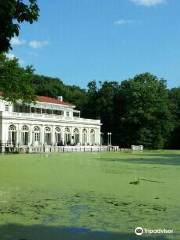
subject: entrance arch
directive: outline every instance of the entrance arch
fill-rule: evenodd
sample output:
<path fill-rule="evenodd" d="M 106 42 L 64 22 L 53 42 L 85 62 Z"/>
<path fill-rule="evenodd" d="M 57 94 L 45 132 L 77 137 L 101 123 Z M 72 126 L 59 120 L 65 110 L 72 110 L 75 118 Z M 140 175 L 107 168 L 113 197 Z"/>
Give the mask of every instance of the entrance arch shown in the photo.
<path fill-rule="evenodd" d="M 56 127 L 55 130 L 55 141 L 57 146 L 63 145 L 62 140 L 62 135 L 60 127 Z"/>
<path fill-rule="evenodd" d="M 70 130 L 67 126 L 65 129 L 64 136 L 64 144 L 66 145 L 70 145 L 71 143 L 71 135 Z"/>
<path fill-rule="evenodd" d="M 73 141 L 74 139 L 74 143 L 76 146 L 79 142 L 79 131 L 76 127 L 73 132 L 73 139 L 74 137 Z"/>
<path fill-rule="evenodd" d="M 90 134 L 90 143 L 91 145 L 95 145 L 95 130 L 93 129 L 91 129 Z"/>
<path fill-rule="evenodd" d="M 29 139 L 29 127 L 26 125 L 25 124 L 22 128 L 21 133 L 21 139 L 22 145 L 28 145 Z"/>
<path fill-rule="evenodd" d="M 44 136 L 44 143 L 48 145 L 51 145 L 51 131 L 50 127 L 45 127 Z"/>
<path fill-rule="evenodd" d="M 13 145 L 15 146 L 17 143 L 17 133 L 16 126 L 12 124 L 12 125 L 9 126 L 8 133 L 8 142 Z"/>
<path fill-rule="evenodd" d="M 33 139 L 34 145 L 40 145 L 40 127 L 39 126 L 35 126 L 33 130 Z"/>

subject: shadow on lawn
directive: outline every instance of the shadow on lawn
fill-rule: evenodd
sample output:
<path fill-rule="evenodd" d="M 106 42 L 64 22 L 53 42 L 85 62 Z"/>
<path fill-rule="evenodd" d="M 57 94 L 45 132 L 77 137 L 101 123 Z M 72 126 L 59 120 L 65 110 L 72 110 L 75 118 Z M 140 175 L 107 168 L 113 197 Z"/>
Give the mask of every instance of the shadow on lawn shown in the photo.
<path fill-rule="evenodd" d="M 132 234 L 126 233 L 120 233 L 104 232 L 92 231 L 84 228 L 58 227 L 51 226 L 35 225 L 29 226 L 10 224 L 8 225 L 1 225 L 0 228 L 0 239 L 5 240 L 122 240 L 134 240 L 138 239 L 157 240 L 167 240 L 166 236 L 161 235 L 152 237 L 151 236 L 143 237 L 141 236 L 140 238 L 133 233 Z"/>
<path fill-rule="evenodd" d="M 142 154 L 142 156 L 136 155 L 135 156 L 137 157 L 133 158 L 101 158 L 96 160 L 99 160 L 105 161 L 120 162 L 136 163 L 149 164 L 153 164 L 170 165 L 180 165 L 180 154 Z"/>

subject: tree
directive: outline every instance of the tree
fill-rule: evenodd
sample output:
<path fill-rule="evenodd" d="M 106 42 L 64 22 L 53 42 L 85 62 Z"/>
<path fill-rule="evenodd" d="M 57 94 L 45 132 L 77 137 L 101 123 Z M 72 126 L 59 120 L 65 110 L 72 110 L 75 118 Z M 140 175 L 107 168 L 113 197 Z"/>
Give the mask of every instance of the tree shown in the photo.
<path fill-rule="evenodd" d="M 120 126 L 120 131 L 123 136 L 125 136 L 125 141 L 128 145 L 135 144 L 141 144 L 149 148 L 163 148 L 165 145 L 170 132 L 172 128 L 171 119 L 171 114 L 170 110 L 168 92 L 166 82 L 149 73 L 145 73 L 136 76 L 132 79 L 121 82 L 121 88 L 120 93 L 123 104 L 124 104 L 123 111 L 121 114 Z"/>
<path fill-rule="evenodd" d="M 95 80 L 91 81 L 90 81 L 87 86 L 86 99 L 85 97 L 84 102 L 82 106 L 82 115 L 83 117 L 90 118 L 90 117 L 95 119 L 100 118 L 99 113 L 99 109 L 97 105 L 98 93 L 98 89 L 97 84 Z"/>
<path fill-rule="evenodd" d="M 66 100 L 67 99 L 70 102 L 74 104 L 75 106 L 76 104 L 77 109 L 82 110 L 80 111 L 84 111 L 85 102 L 87 101 L 87 95 L 85 89 L 81 89 L 80 87 L 73 85 L 74 86 L 64 85 L 63 90 L 63 94 L 62 94 Z"/>
<path fill-rule="evenodd" d="M 45 95 L 43 96 L 56 97 L 62 95 L 63 95 L 64 90 L 63 89 L 64 85 L 62 81 L 60 79 L 36 74 L 33 74 L 32 79 L 33 86 L 35 90 L 36 95 L 41 95 L 39 96 Z"/>
<path fill-rule="evenodd" d="M 171 106 L 171 110 L 174 117 L 174 119 L 176 123 L 180 121 L 180 87 L 176 88 L 174 88 L 169 91 L 169 95 Z"/>
<path fill-rule="evenodd" d="M 12 37 L 17 36 L 19 35 L 20 25 L 20 24 L 24 22 L 28 22 L 31 24 L 35 21 L 37 21 L 39 14 L 39 9 L 36 0 L 32 0 L 24 1 L 28 3 L 26 3 L 25 4 L 23 0 L 0 0 L 0 53 L 5 52 L 6 52 L 12 48 L 11 45 L 10 41 Z"/>
<path fill-rule="evenodd" d="M 15 102 L 19 100 L 20 98 L 24 103 L 28 102 L 27 103 L 31 102 L 35 100 L 35 93 L 34 88 L 32 82 L 33 71 L 32 67 L 25 67 L 27 68 L 20 67 L 19 62 L 18 64 L 18 59 L 14 58 L 15 59 L 8 59 L 4 54 L 0 54 L 0 90 L 3 94 L 4 99 L 5 99 L 11 102 Z"/>
<path fill-rule="evenodd" d="M 102 128 L 102 132 L 104 132 L 104 140 L 107 144 L 107 132 L 111 132 L 113 137 L 112 139 L 112 143 L 115 144 L 118 142 L 117 132 L 117 126 L 118 122 L 116 122 L 116 118 L 117 112 L 115 112 L 115 108 L 114 101 L 116 95 L 119 91 L 119 86 L 118 82 L 113 81 L 109 82 L 105 81 L 106 82 L 100 83 L 100 86 L 98 96 L 97 105 L 99 109 L 99 115 L 102 122 L 103 123 Z"/>
<path fill-rule="evenodd" d="M 85 90 L 77 86 L 73 86 L 65 85 L 62 81 L 61 79 L 57 78 L 50 77 L 36 74 L 33 74 L 32 79 L 33 86 L 35 91 L 36 95 L 42 95 L 52 97 L 63 96 L 65 100 L 71 102 L 77 106 L 77 108 L 82 110 L 83 107 L 85 102 L 86 94 Z"/>
<path fill-rule="evenodd" d="M 107 143 L 107 132 L 112 132 L 113 137 L 112 139 L 113 144 L 115 144 L 119 143 L 119 139 L 117 135 L 117 128 L 118 122 L 116 122 L 116 118 L 117 112 L 115 112 L 114 103 L 116 94 L 119 92 L 119 86 L 118 82 L 113 81 L 109 82 L 107 81 L 103 82 L 99 82 L 98 85 L 94 79 L 93 81 L 89 82 L 86 96 L 83 107 L 82 116 L 90 118 L 101 119 L 102 125 L 101 131 L 104 133 L 103 140 L 104 138 L 104 143 Z"/>
<path fill-rule="evenodd" d="M 172 114 L 173 118 L 173 126 L 174 126 L 172 131 L 170 135 L 167 147 L 169 148 L 178 149 L 180 148 L 180 140 L 179 142 L 180 136 L 180 87 L 178 88 L 174 88 L 169 91 L 169 98 L 171 109 Z"/>

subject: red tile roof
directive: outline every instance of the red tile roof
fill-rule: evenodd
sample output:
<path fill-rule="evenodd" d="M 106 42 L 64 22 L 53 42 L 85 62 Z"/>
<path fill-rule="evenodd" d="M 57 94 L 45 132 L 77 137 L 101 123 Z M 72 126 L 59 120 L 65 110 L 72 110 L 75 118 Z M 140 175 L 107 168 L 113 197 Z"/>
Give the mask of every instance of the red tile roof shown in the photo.
<path fill-rule="evenodd" d="M 36 101 L 39 102 L 47 103 L 58 104 L 68 106 L 74 106 L 74 105 L 64 101 L 62 101 L 59 99 L 58 98 L 54 98 L 46 96 L 37 96 Z M 3 92 L 0 91 L 0 96 L 3 96 Z"/>
<path fill-rule="evenodd" d="M 61 101 L 60 99 L 44 96 L 37 96 L 36 102 L 37 101 L 38 102 L 51 103 L 64 105 L 68 106 L 72 106 L 74 105 L 67 102 Z"/>

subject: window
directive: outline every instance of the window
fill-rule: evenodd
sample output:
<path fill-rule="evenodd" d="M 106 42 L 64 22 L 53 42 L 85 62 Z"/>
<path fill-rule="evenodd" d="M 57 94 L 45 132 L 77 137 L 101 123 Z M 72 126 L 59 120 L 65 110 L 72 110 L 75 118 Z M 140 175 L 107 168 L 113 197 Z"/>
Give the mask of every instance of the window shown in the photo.
<path fill-rule="evenodd" d="M 41 109 L 40 108 L 36 108 L 36 113 L 41 114 Z"/>
<path fill-rule="evenodd" d="M 70 116 L 70 112 L 66 112 L 66 116 L 69 117 Z"/>
<path fill-rule="evenodd" d="M 58 146 L 62 145 L 61 131 L 62 130 L 58 127 L 56 127 L 55 130 L 55 137 L 56 143 Z"/>
<path fill-rule="evenodd" d="M 74 143 L 76 146 L 79 142 L 79 131 L 76 127 L 73 132 L 74 139 Z"/>
<path fill-rule="evenodd" d="M 19 112 L 19 105 L 15 104 L 13 107 L 13 111 L 15 112 Z"/>
<path fill-rule="evenodd" d="M 16 131 L 16 126 L 12 125 L 10 125 L 9 128 L 10 131 Z"/>
<path fill-rule="evenodd" d="M 36 132 L 34 134 L 34 139 L 36 142 L 40 142 L 40 133 Z"/>
<path fill-rule="evenodd" d="M 70 130 L 67 126 L 65 129 L 64 142 L 65 145 L 70 145 L 71 143 L 71 135 Z"/>
<path fill-rule="evenodd" d="M 45 114 L 46 114 L 47 110 L 46 112 L 46 109 L 42 109 L 42 113 Z"/>
<path fill-rule="evenodd" d="M 46 113 L 49 114 L 53 114 L 53 111 L 49 109 L 47 109 Z"/>
<path fill-rule="evenodd" d="M 22 144 L 24 145 L 28 145 L 29 135 L 29 129 L 27 125 L 24 125 L 22 128 L 21 138 L 22 140 Z"/>
<path fill-rule="evenodd" d="M 39 145 L 40 141 L 40 128 L 37 126 L 35 126 L 34 129 L 34 142 L 38 143 Z"/>
<path fill-rule="evenodd" d="M 95 143 L 95 130 L 91 129 L 90 134 L 90 141 L 91 145 L 94 145 Z"/>
<path fill-rule="evenodd" d="M 34 128 L 34 132 L 39 132 L 40 130 L 41 129 L 37 126 L 35 127 Z"/>
<path fill-rule="evenodd" d="M 80 112 L 73 112 L 73 116 L 76 117 L 78 117 L 79 119 L 80 115 Z"/>
<path fill-rule="evenodd" d="M 25 105 L 24 108 L 24 112 L 26 113 L 30 113 L 30 106 Z"/>
<path fill-rule="evenodd" d="M 17 135 L 16 126 L 14 125 L 10 125 L 9 128 L 8 137 L 8 141 L 9 143 L 14 145 L 15 147 L 17 139 Z"/>
<path fill-rule="evenodd" d="M 51 145 L 51 129 L 49 127 L 45 127 L 45 131 L 44 135 L 45 133 L 44 138 L 45 144 L 50 145 Z"/>
<path fill-rule="evenodd" d="M 5 111 L 9 111 L 9 105 L 6 104 L 5 107 Z"/>

